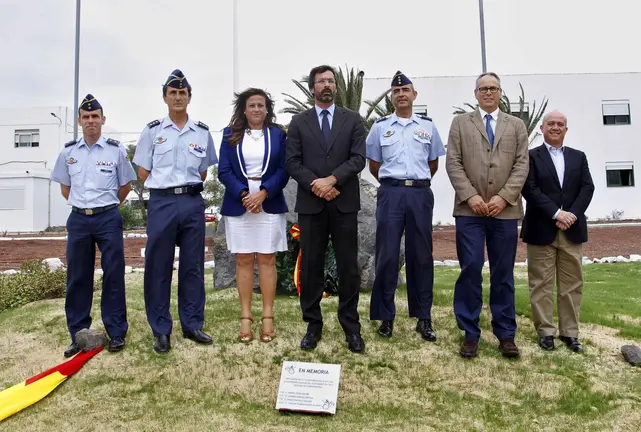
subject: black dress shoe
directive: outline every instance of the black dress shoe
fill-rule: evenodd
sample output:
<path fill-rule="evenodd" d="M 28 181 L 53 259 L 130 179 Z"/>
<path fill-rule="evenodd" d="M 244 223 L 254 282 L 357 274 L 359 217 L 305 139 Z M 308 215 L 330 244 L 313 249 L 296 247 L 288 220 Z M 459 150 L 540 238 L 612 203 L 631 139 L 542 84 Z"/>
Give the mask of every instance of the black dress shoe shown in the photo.
<path fill-rule="evenodd" d="M 431 342 L 436 341 L 437 338 L 432 326 L 431 320 L 419 320 L 416 327 L 416 331 L 420 333 L 423 339 Z"/>
<path fill-rule="evenodd" d="M 346 339 L 348 346 L 349 350 L 355 353 L 361 353 L 365 350 L 365 345 L 364 341 L 360 335 L 361 334 L 346 334 Z"/>
<path fill-rule="evenodd" d="M 183 331 L 183 337 L 194 341 L 200 344 L 210 345 L 213 344 L 212 338 L 201 330 L 192 330 L 190 331 Z"/>
<path fill-rule="evenodd" d="M 302 339 L 300 344 L 300 348 L 304 350 L 312 350 L 316 348 L 317 344 L 321 339 L 321 332 L 316 332 L 308 331 Z"/>
<path fill-rule="evenodd" d="M 565 343 L 571 351 L 578 353 L 582 353 L 583 349 L 582 345 L 578 339 L 579 338 L 572 337 L 560 336 L 559 339 Z"/>
<path fill-rule="evenodd" d="M 68 358 L 73 356 L 80 352 L 80 350 L 76 343 L 72 342 L 67 348 L 64 352 L 64 357 Z"/>
<path fill-rule="evenodd" d="M 544 336 L 539 338 L 539 346 L 543 349 L 549 351 L 551 351 L 555 349 L 554 342 L 554 337 L 552 336 Z"/>
<path fill-rule="evenodd" d="M 478 342 L 474 340 L 465 340 L 461 346 L 459 353 L 464 358 L 472 358 L 477 356 L 478 346 Z"/>
<path fill-rule="evenodd" d="M 118 337 L 111 338 L 111 339 L 108 345 L 108 351 L 111 352 L 117 352 L 122 350 L 125 346 L 125 338 L 123 337 L 118 336 Z"/>
<path fill-rule="evenodd" d="M 387 338 L 391 338 L 393 333 L 393 321 L 382 321 L 382 322 L 378 330 L 379 335 Z"/>
<path fill-rule="evenodd" d="M 171 348 L 170 341 L 170 336 L 168 335 L 160 335 L 155 338 L 154 350 L 158 353 L 168 353 Z"/>

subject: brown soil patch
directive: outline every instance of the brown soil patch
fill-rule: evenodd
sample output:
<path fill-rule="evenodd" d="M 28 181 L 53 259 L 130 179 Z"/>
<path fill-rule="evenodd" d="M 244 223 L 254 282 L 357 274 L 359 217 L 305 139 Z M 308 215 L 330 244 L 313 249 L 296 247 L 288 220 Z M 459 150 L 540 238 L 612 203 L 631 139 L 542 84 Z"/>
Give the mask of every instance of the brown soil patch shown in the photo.
<path fill-rule="evenodd" d="M 589 227 L 589 242 L 584 245 L 584 255 L 592 259 L 620 255 L 627 257 L 631 254 L 641 254 L 641 226 L 630 225 L 626 226 L 609 226 Z M 42 259 L 52 257 L 59 257 L 64 263 L 66 243 L 64 240 L 17 240 L 15 241 L 0 241 L 0 270 L 15 269 L 19 268 L 21 263 L 30 259 Z M 433 237 L 434 257 L 438 260 L 456 260 L 455 228 L 451 226 L 441 226 L 434 229 Z M 125 238 L 125 255 L 126 265 L 134 267 L 144 267 L 144 259 L 140 255 L 140 249 L 146 246 L 146 238 Z M 517 262 L 523 262 L 526 258 L 526 245 L 519 240 L 517 252 Z M 206 253 L 206 260 L 213 260 L 212 239 L 207 237 L 206 245 L 209 249 Z M 97 250 L 96 259 L 96 269 L 100 264 L 100 254 Z M 64 236 L 66 233 L 51 233 L 55 236 Z"/>

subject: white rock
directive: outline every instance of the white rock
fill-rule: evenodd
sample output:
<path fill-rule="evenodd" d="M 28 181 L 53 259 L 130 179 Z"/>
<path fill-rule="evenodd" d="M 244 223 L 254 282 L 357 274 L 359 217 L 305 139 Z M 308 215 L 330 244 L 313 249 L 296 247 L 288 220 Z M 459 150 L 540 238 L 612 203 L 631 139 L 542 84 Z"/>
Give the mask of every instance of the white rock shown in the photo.
<path fill-rule="evenodd" d="M 600 264 L 604 262 L 601 259 L 597 258 L 596 257 L 593 261 L 593 263 L 598 264 Z"/>
<path fill-rule="evenodd" d="M 130 266 L 125 266 L 125 270 L 124 273 L 127 274 L 131 273 L 133 272 L 133 268 Z"/>
<path fill-rule="evenodd" d="M 133 271 L 133 273 L 144 273 L 144 268 L 134 268 Z"/>
<path fill-rule="evenodd" d="M 102 275 L 103 275 L 103 270 L 101 269 L 96 269 L 95 271 L 95 275 L 99 276 Z"/>
<path fill-rule="evenodd" d="M 434 266 L 444 266 L 445 264 L 441 261 L 435 260 L 434 262 Z"/>
<path fill-rule="evenodd" d="M 173 265 L 173 268 L 176 270 L 178 270 L 179 265 L 179 261 L 175 261 Z"/>
<path fill-rule="evenodd" d="M 204 263 L 204 269 L 213 269 L 215 266 L 215 262 L 213 261 L 208 261 Z"/>
<path fill-rule="evenodd" d="M 450 267 L 454 267 L 459 266 L 459 261 L 455 260 L 445 260 L 444 263 L 444 265 Z"/>
<path fill-rule="evenodd" d="M 623 256 L 617 256 L 616 258 L 616 262 L 623 263 L 631 262 L 629 260 L 629 259 Z"/>
<path fill-rule="evenodd" d="M 489 261 L 485 261 L 484 263 L 484 267 L 487 268 L 489 268 Z"/>
<path fill-rule="evenodd" d="M 47 266 L 51 271 L 53 271 L 59 268 L 64 267 L 64 265 L 60 259 L 58 258 L 47 258 L 42 261 L 43 266 Z"/>
<path fill-rule="evenodd" d="M 611 257 L 605 257 L 601 258 L 601 262 L 604 263 L 612 263 L 616 262 L 616 257 L 609 256 Z"/>
<path fill-rule="evenodd" d="M 584 265 L 588 265 L 593 263 L 593 261 L 587 257 L 583 256 L 585 257 L 582 257 L 582 264 Z"/>
<path fill-rule="evenodd" d="M 515 265 L 515 267 L 527 267 L 527 263 L 525 262 L 516 262 Z"/>
<path fill-rule="evenodd" d="M 127 233 L 126 236 L 126 238 L 146 238 L 147 236 L 146 234 L 142 233 Z"/>
<path fill-rule="evenodd" d="M 1 273 L 7 275 L 12 275 L 19 274 L 20 272 L 14 269 L 10 269 L 3 272 Z"/>
<path fill-rule="evenodd" d="M 631 263 L 632 262 L 641 262 L 641 255 L 636 254 L 632 254 L 629 259 Z"/>

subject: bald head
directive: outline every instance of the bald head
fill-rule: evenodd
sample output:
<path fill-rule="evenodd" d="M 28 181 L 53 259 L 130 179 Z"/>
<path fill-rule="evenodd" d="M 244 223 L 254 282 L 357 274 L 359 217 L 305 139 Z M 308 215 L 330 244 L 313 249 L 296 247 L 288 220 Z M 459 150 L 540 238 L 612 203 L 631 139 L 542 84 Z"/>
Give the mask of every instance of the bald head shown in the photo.
<path fill-rule="evenodd" d="M 558 148 L 563 145 L 564 138 L 568 129 L 567 126 L 567 119 L 565 115 L 558 111 L 553 111 L 544 115 L 540 129 L 543 134 L 545 142 L 550 145 Z"/>
<path fill-rule="evenodd" d="M 562 118 L 566 126 L 567 126 L 567 117 L 561 112 L 557 110 L 555 110 L 545 114 L 542 121 L 544 123 L 551 117 L 558 117 Z"/>

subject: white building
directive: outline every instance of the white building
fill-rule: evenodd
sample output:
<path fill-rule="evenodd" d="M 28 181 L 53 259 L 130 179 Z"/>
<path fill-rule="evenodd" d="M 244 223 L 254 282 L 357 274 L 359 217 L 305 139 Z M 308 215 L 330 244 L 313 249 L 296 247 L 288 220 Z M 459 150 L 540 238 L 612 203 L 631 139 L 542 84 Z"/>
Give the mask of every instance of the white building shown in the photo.
<path fill-rule="evenodd" d="M 519 82 L 523 85 L 530 115 L 535 112 L 532 104 L 535 100 L 537 110 L 545 96 L 549 101 L 546 112 L 560 109 L 568 118 L 568 131 L 564 144 L 586 152 L 595 187 L 595 193 L 587 214 L 591 220 L 605 218 L 619 211 L 624 219 L 641 218 L 641 195 L 636 187 L 634 171 L 641 165 L 641 120 L 632 121 L 632 111 L 641 112 L 641 73 L 621 73 L 617 74 L 581 74 L 501 75 L 501 85 L 513 104 L 518 106 L 520 93 Z M 476 104 L 474 97 L 475 77 L 413 77 L 410 71 L 404 71 L 413 82 L 418 93 L 414 111 L 421 111 L 432 117 L 446 145 L 455 106 L 462 107 L 465 102 Z M 445 171 L 445 157 L 442 157 L 432 186 L 435 196 L 434 223 L 453 223 L 452 213 L 454 198 L 454 192 Z M 365 79 L 363 100 L 372 99 L 390 87 L 391 78 Z M 537 135 L 531 146 L 542 144 L 542 136 Z M 365 177 L 375 182 L 368 172 Z"/>
<path fill-rule="evenodd" d="M 60 186 L 49 179 L 57 157 L 65 142 L 72 138 L 73 125 L 74 117 L 66 107 L 40 107 L 24 109 L 0 109 L 0 144 L 2 148 L 0 155 L 0 232 L 35 232 L 43 230 L 50 226 L 65 225 L 69 211 L 66 202 L 60 193 Z"/>

